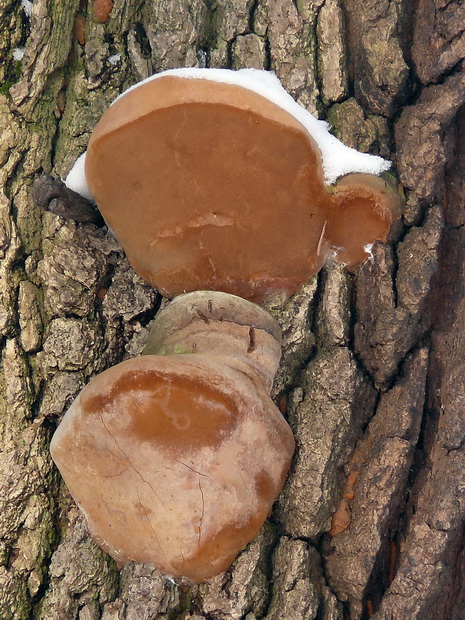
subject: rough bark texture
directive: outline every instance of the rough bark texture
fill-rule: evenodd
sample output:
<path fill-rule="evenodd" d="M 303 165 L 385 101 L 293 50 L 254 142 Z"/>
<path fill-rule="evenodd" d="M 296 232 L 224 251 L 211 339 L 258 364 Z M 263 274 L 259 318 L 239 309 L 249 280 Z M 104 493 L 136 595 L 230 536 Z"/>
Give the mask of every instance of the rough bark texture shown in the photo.
<path fill-rule="evenodd" d="M 0 615 L 2 619 L 78 620 L 221 619 L 273 620 L 324 619 L 464 620 L 465 614 L 465 325 L 465 71 L 464 6 L 459 0 L 295 0 L 116 0 L 108 16 L 109 2 L 68 0 L 0 0 L 0 335 L 2 368 L 0 380 Z M 93 126 L 113 98 L 129 85 L 157 71 L 177 66 L 254 67 L 274 70 L 292 95 L 311 111 L 330 120 L 337 135 L 349 145 L 393 158 L 407 201 L 403 219 L 392 232 L 389 244 L 375 246 L 373 259 L 353 277 L 339 267 L 329 266 L 289 301 L 269 304 L 284 329 L 284 350 L 274 394 L 294 430 L 298 446 L 286 488 L 257 539 L 246 547 L 228 573 L 194 589 L 172 583 L 147 565 L 129 565 L 121 570 L 90 540 L 83 521 L 52 464 L 48 450 L 49 439 L 66 407 L 93 374 L 141 350 L 151 321 L 162 299 L 133 273 L 116 241 L 92 223 L 75 223 L 43 209 L 32 198 L 32 181 L 41 172 L 64 175 L 85 147 Z"/>

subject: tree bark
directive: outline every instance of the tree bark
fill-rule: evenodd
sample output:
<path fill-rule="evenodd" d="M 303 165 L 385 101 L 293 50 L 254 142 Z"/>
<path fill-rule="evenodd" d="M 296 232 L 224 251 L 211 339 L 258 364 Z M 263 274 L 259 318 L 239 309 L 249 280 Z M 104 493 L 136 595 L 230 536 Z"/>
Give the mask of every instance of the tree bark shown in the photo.
<path fill-rule="evenodd" d="M 0 342 L 2 363 L 0 381 L 0 615 L 1 619 L 80 620 L 221 619 L 274 620 L 325 619 L 459 620 L 465 618 L 465 396 L 465 106 L 465 8 L 459 0 L 215 0 L 114 0 L 111 13 L 109 1 L 45 0 L 0 0 Z M 229 571 L 206 584 L 192 588 L 174 583 L 149 566 L 132 564 L 121 569 L 91 541 L 82 519 L 51 461 L 47 444 L 67 406 L 92 375 L 140 351 L 162 298 L 132 271 L 115 239 L 94 224 L 77 224 L 41 209 L 32 198 L 33 178 L 44 172 L 63 177 L 86 145 L 93 127 L 114 97 L 131 84 L 157 71 L 180 66 L 247 67 L 272 69 L 298 102 L 332 124 L 334 133 L 348 145 L 392 159 L 406 197 L 405 212 L 386 244 L 376 244 L 372 259 L 354 275 L 330 264 L 289 301 L 277 300 L 268 306 L 284 329 L 283 357 L 273 394 L 295 432 L 297 449 L 286 486 L 260 536 L 245 548 Z"/>

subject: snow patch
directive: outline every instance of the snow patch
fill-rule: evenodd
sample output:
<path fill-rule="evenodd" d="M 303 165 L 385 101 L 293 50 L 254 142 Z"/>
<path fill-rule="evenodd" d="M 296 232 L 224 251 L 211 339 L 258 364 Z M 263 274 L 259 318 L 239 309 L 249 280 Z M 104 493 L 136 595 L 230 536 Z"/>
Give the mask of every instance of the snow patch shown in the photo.
<path fill-rule="evenodd" d="M 368 256 L 367 260 L 372 261 L 374 257 L 373 254 L 372 249 L 373 251 L 373 243 L 369 244 L 367 244 L 363 246 L 364 251 L 368 254 Z"/>
<path fill-rule="evenodd" d="M 390 168 L 391 164 L 381 157 L 363 153 L 345 145 L 329 132 L 329 124 L 317 119 L 298 103 L 287 93 L 274 73 L 255 69 L 243 69 L 235 71 L 225 69 L 181 68 L 166 71 L 152 76 L 132 86 L 116 98 L 113 103 L 129 92 L 146 83 L 164 76 L 171 76 L 194 79 L 207 79 L 223 83 L 233 84 L 251 90 L 273 102 L 296 118 L 305 128 L 317 143 L 321 151 L 324 175 L 327 183 L 332 184 L 340 177 L 350 173 L 360 172 L 377 175 Z"/>
<path fill-rule="evenodd" d="M 108 58 L 107 60 L 110 65 L 114 65 L 118 64 L 119 61 L 120 63 L 121 58 L 121 54 L 117 53 L 109 57 Z"/>
<path fill-rule="evenodd" d="M 13 59 L 16 61 L 20 61 L 23 59 L 25 52 L 25 48 L 23 47 L 18 47 L 13 50 Z"/>
<path fill-rule="evenodd" d="M 85 165 L 86 153 L 83 153 L 76 161 L 73 167 L 64 181 L 65 185 L 70 189 L 76 192 L 92 202 L 95 202 L 94 198 L 87 184 L 85 174 Z"/>
<path fill-rule="evenodd" d="M 32 14 L 33 2 L 29 0 L 21 0 L 21 6 L 26 16 L 30 19 Z"/>
<path fill-rule="evenodd" d="M 271 72 L 254 69 L 242 69 L 238 71 L 223 69 L 201 68 L 179 68 L 165 71 L 154 75 L 132 86 L 116 98 L 113 104 L 128 93 L 148 82 L 166 76 L 171 76 L 190 79 L 205 79 L 239 86 L 248 89 L 269 100 L 296 118 L 314 139 L 320 149 L 325 180 L 327 184 L 333 184 L 338 178 L 347 174 L 356 172 L 377 175 L 389 169 L 392 164 L 381 157 L 363 153 L 345 145 L 329 132 L 329 125 L 324 121 L 319 120 L 297 103 L 284 89 L 276 75 Z M 66 179 L 64 184 L 86 197 L 92 196 L 84 177 L 84 156 L 81 156 L 78 160 Z"/>

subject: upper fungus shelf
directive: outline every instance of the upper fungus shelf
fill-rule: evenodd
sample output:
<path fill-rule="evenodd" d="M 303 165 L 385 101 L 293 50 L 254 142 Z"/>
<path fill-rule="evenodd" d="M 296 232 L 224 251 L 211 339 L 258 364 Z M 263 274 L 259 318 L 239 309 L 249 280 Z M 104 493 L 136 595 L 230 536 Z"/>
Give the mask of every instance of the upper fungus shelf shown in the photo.
<path fill-rule="evenodd" d="M 277 291 L 290 295 L 320 269 L 325 260 L 332 257 L 354 268 L 368 257 L 369 247 L 375 240 L 385 240 L 397 208 L 398 195 L 386 182 L 373 176 L 389 168 L 389 161 L 348 148 L 328 132 L 327 124 L 314 118 L 285 92 L 274 75 L 258 70 L 180 69 L 160 73 L 130 88 L 111 105 L 94 129 L 86 156 L 80 159 L 66 180 L 68 186 L 85 195 L 94 197 L 105 220 L 122 245 L 134 269 L 167 297 L 194 290 L 221 290 L 259 302 Z"/>

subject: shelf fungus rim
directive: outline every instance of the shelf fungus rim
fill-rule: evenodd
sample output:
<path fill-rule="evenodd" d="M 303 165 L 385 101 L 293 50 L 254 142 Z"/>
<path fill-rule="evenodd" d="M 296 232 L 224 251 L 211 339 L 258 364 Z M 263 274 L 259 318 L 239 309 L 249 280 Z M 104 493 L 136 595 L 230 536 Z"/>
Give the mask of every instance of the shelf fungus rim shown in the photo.
<path fill-rule="evenodd" d="M 237 70 L 210 68 L 197 68 L 183 67 L 163 71 L 148 77 L 129 87 L 114 99 L 110 107 L 123 97 L 144 85 L 158 79 L 171 76 L 185 79 L 206 80 L 240 86 L 269 100 L 294 117 L 316 141 L 320 149 L 325 180 L 328 185 L 335 183 L 338 178 L 353 172 L 358 172 L 378 175 L 392 167 L 390 162 L 379 156 L 361 152 L 346 145 L 330 133 L 330 124 L 317 118 L 297 103 L 283 87 L 277 76 L 271 71 L 248 68 Z M 65 179 L 66 186 L 89 199 L 93 199 L 92 194 L 86 182 L 84 172 L 86 153 L 84 152 L 77 160 Z"/>

